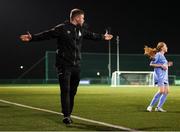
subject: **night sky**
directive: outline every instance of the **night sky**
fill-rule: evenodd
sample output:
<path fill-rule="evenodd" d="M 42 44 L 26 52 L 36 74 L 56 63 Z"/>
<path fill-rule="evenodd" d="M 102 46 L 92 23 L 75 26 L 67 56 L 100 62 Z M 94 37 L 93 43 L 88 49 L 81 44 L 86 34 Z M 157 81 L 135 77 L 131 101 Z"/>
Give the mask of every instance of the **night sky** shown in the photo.
<path fill-rule="evenodd" d="M 177 0 L 166 0 L 162 1 L 154 0 L 147 0 L 143 2 L 139 0 L 111 0 L 109 1 L 91 0 L 23 0 L 0 0 L 0 33 L 1 37 L 0 58 L 0 78 L 16 78 L 19 76 L 45 55 L 45 51 L 49 50 L 53 52 L 56 48 L 56 40 L 51 40 L 39 42 L 23 43 L 19 40 L 19 36 L 27 31 L 33 34 L 49 29 L 68 19 L 70 10 L 74 8 L 79 8 L 85 11 L 85 19 L 89 26 L 89 30 L 99 33 L 105 33 L 105 29 L 109 27 L 111 28 L 111 32 L 115 38 L 118 34 L 120 38 L 120 53 L 137 54 L 143 54 L 144 45 L 154 46 L 155 47 L 158 41 L 162 41 L 166 42 L 169 48 L 169 54 L 179 54 L 180 52 L 179 44 L 180 28 L 180 8 Z M 82 52 L 87 52 L 108 53 L 108 42 L 96 42 L 84 40 Z M 43 78 L 44 70 L 44 62 L 37 67 L 38 71 L 32 71 L 32 78 Z M 116 53 L 116 42 L 113 38 L 112 43 L 112 52 Z M 19 69 L 22 64 L 24 69 Z"/>

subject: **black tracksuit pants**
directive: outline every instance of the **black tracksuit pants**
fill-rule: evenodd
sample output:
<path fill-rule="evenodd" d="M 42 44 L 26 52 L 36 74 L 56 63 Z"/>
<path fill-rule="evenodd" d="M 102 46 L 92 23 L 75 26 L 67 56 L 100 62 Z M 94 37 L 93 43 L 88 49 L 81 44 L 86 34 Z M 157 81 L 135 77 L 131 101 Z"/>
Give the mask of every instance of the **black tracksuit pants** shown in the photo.
<path fill-rule="evenodd" d="M 62 112 L 64 115 L 64 117 L 66 117 L 70 116 L 73 110 L 74 102 L 74 98 L 76 94 L 78 85 L 79 85 L 80 77 L 80 67 L 78 66 L 65 67 L 63 66 L 58 68 L 58 76 L 60 85 L 61 95 L 61 104 Z"/>

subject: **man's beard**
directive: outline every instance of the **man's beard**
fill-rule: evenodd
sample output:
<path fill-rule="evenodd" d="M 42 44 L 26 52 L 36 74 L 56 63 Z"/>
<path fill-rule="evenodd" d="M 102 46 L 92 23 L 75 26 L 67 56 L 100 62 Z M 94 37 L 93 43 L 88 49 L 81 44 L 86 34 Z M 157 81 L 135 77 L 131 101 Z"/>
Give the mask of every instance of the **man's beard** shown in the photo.
<path fill-rule="evenodd" d="M 83 27 L 83 24 L 85 23 L 78 23 L 77 26 Z"/>
<path fill-rule="evenodd" d="M 87 29 L 88 28 L 88 24 L 86 23 L 81 23 L 83 24 L 80 23 L 76 26 Z"/>

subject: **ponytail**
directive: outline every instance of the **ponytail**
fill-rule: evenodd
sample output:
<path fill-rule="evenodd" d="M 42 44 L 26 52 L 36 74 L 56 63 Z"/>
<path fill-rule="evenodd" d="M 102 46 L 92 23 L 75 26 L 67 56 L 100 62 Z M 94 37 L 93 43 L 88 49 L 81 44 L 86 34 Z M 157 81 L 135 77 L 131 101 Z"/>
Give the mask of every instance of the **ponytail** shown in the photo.
<path fill-rule="evenodd" d="M 144 55 L 150 57 L 148 58 L 153 59 L 156 53 L 158 52 L 156 48 L 152 48 L 145 45 L 144 50 Z"/>
<path fill-rule="evenodd" d="M 156 53 L 161 51 L 164 46 L 165 45 L 167 45 L 163 42 L 158 42 L 157 46 L 155 47 L 157 48 L 152 48 L 145 45 L 144 50 L 144 55 L 148 56 L 150 59 L 153 59 Z"/>

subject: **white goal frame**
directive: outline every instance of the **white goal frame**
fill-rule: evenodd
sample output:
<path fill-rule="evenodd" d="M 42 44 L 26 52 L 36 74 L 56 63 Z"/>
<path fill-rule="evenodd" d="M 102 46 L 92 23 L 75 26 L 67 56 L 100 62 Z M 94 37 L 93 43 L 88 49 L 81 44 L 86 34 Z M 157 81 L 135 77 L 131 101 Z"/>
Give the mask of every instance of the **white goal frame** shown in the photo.
<path fill-rule="evenodd" d="M 154 87 L 155 86 L 154 81 L 154 72 L 152 71 L 116 71 L 112 73 L 111 83 L 111 87 L 115 87 L 128 86 L 145 86 Z M 139 73 L 142 74 L 149 74 L 148 81 L 149 83 L 145 85 L 137 84 L 133 84 L 127 85 L 121 84 L 121 81 L 120 76 L 122 73 L 126 73 L 135 74 Z"/>

